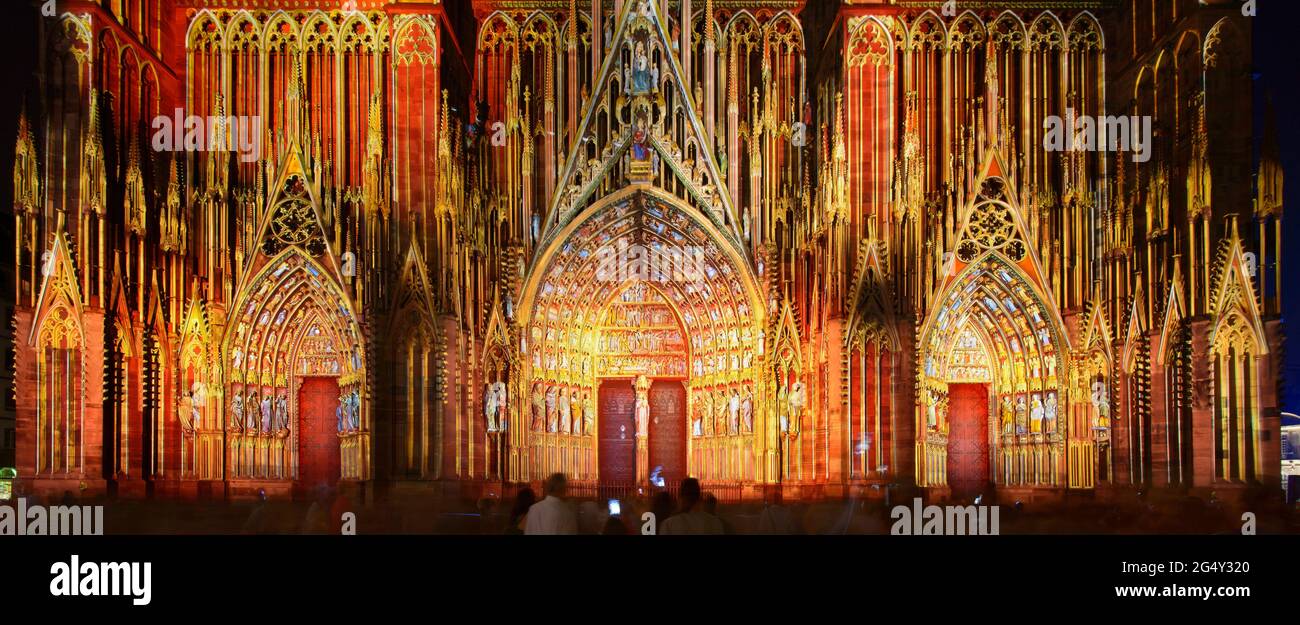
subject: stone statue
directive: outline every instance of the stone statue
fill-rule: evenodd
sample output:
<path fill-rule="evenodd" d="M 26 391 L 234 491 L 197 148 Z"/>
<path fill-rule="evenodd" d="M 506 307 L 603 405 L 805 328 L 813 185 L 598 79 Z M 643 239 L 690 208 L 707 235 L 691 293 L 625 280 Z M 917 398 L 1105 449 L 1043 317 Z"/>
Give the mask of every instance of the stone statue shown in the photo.
<path fill-rule="evenodd" d="M 573 413 L 572 428 L 571 434 L 581 436 L 584 432 L 584 417 L 585 407 L 581 397 L 577 389 L 574 389 L 571 394 L 570 401 L 571 409 Z"/>
<path fill-rule="evenodd" d="M 1045 408 L 1044 432 L 1049 433 L 1054 433 L 1057 414 L 1057 402 L 1055 392 L 1049 392 L 1047 398 Z"/>
<path fill-rule="evenodd" d="M 698 412 L 703 423 L 704 436 L 713 436 L 714 430 L 712 417 L 711 396 L 707 391 L 702 391 L 697 399 L 698 407 Z"/>
<path fill-rule="evenodd" d="M 643 391 L 638 391 L 636 402 L 636 419 L 637 435 L 643 437 L 647 435 L 650 409 L 647 392 Z"/>
<path fill-rule="evenodd" d="M 778 386 L 776 406 L 780 430 L 782 432 L 788 431 L 789 425 L 789 394 L 786 382 L 782 381 Z"/>
<path fill-rule="evenodd" d="M 1045 410 L 1040 398 L 1036 393 L 1032 398 L 1030 408 L 1030 429 L 1031 433 L 1042 433 L 1043 429 L 1043 422 Z"/>
<path fill-rule="evenodd" d="M 509 410 L 509 399 L 506 385 L 504 381 L 498 380 L 493 386 L 494 394 L 496 398 L 496 418 L 497 426 L 500 431 L 504 431 L 508 428 Z"/>
<path fill-rule="evenodd" d="M 590 393 L 584 392 L 584 399 L 585 407 L 583 419 L 584 419 L 584 433 L 593 433 L 594 421 L 596 414 L 596 407 L 595 400 L 591 397 Z"/>
<path fill-rule="evenodd" d="M 231 422 L 232 429 L 237 430 L 243 428 L 244 410 L 244 402 L 242 393 L 236 393 L 232 399 L 231 404 L 231 411 L 232 415 Z"/>
<path fill-rule="evenodd" d="M 345 430 L 345 400 L 339 403 L 336 407 L 337 431 L 342 434 Z"/>
<path fill-rule="evenodd" d="M 534 431 L 542 431 L 545 423 L 545 401 L 543 389 L 543 385 L 539 382 L 533 384 L 532 403 L 532 420 L 531 429 Z"/>
<path fill-rule="evenodd" d="M 937 396 L 932 390 L 926 390 L 926 419 L 927 427 L 932 429 L 937 427 Z"/>
<path fill-rule="evenodd" d="M 192 422 L 195 427 L 202 427 L 202 410 L 206 403 L 206 387 L 202 381 L 195 381 L 192 386 L 191 391 L 191 408 Z"/>
<path fill-rule="evenodd" d="M 790 427 L 792 431 L 798 433 L 803 410 L 806 405 L 806 395 L 803 383 L 797 379 L 791 387 L 789 396 L 790 408 Z"/>
<path fill-rule="evenodd" d="M 192 397 L 187 393 L 183 393 L 180 398 L 177 414 L 179 420 L 183 431 L 187 434 L 192 433 L 194 429 L 194 425 L 191 420 L 192 410 Z"/>
<path fill-rule="evenodd" d="M 350 426 L 351 430 L 355 431 L 359 429 L 360 401 L 359 390 L 353 390 L 350 396 L 351 400 L 350 405 Z"/>
<path fill-rule="evenodd" d="M 272 400 L 270 394 L 267 394 L 263 396 L 260 406 L 262 421 L 262 432 L 267 433 L 271 432 L 272 418 Z"/>
<path fill-rule="evenodd" d="M 739 433 L 740 429 L 740 413 L 741 401 L 739 392 L 733 388 L 728 407 L 729 413 L 729 433 L 735 435 Z"/>
<path fill-rule="evenodd" d="M 1024 434 L 1027 430 L 1027 411 L 1025 398 L 1022 396 L 1017 398 L 1016 409 L 1016 432 L 1019 434 Z"/>
<path fill-rule="evenodd" d="M 1013 435 L 1015 431 L 1014 410 L 1010 396 L 1003 396 L 1001 404 L 1001 412 L 1000 416 L 1003 435 Z"/>
<path fill-rule="evenodd" d="M 561 388 L 558 392 L 559 428 L 560 433 L 570 433 L 572 424 L 571 417 L 572 413 L 571 411 L 570 394 Z"/>
<path fill-rule="evenodd" d="M 753 404 L 752 391 L 747 389 L 741 406 L 743 432 L 748 433 L 753 432 Z"/>
<path fill-rule="evenodd" d="M 275 430 L 280 431 L 287 430 L 288 426 L 287 401 L 287 397 L 285 393 L 281 393 L 276 399 L 274 408 L 275 420 Z"/>
<path fill-rule="evenodd" d="M 488 383 L 485 388 L 484 401 L 484 412 L 487 424 L 487 432 L 497 432 L 497 427 L 498 397 L 494 383 Z"/>
<path fill-rule="evenodd" d="M 545 407 L 547 418 L 547 431 L 551 433 L 557 432 L 558 428 L 557 393 L 557 389 L 552 386 L 547 388 L 545 398 Z"/>
<path fill-rule="evenodd" d="M 245 429 L 249 432 L 256 432 L 258 428 L 257 418 L 258 412 L 258 394 L 254 391 L 249 397 L 246 414 L 246 418 Z"/>

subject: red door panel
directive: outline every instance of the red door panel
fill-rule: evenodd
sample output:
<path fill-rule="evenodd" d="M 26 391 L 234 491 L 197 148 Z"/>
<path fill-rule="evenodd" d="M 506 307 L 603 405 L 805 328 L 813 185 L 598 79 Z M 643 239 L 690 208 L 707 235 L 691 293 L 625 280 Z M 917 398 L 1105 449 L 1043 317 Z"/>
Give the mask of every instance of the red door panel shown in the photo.
<path fill-rule="evenodd" d="M 636 481 L 635 425 L 634 420 L 635 392 L 629 380 L 608 380 L 601 383 L 598 394 L 599 478 L 601 483 L 620 483 L 630 485 Z"/>
<path fill-rule="evenodd" d="M 974 496 L 984 492 L 989 481 L 989 453 L 988 430 L 989 393 L 987 384 L 949 384 L 949 413 L 948 482 L 955 496 Z"/>
<path fill-rule="evenodd" d="M 687 477 L 686 446 L 687 441 L 686 404 L 686 392 L 682 383 L 675 380 L 654 380 L 648 394 L 650 406 L 648 473 L 652 475 L 656 467 L 663 466 L 660 475 L 669 485 Z"/>
<path fill-rule="evenodd" d="M 314 489 L 319 485 L 334 486 L 341 475 L 339 441 L 337 435 L 337 424 L 336 409 L 339 404 L 340 391 L 336 379 L 331 377 L 311 377 L 303 379 L 298 398 L 298 427 L 299 481 L 305 488 Z"/>

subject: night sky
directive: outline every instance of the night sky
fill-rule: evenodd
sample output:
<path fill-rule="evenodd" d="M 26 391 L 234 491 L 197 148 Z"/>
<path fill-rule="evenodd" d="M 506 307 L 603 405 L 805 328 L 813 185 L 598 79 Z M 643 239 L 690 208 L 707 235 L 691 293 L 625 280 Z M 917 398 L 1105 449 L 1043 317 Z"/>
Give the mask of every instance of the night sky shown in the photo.
<path fill-rule="evenodd" d="M 1300 322 L 1300 285 L 1295 268 L 1300 260 L 1300 253 L 1290 247 L 1300 240 L 1300 214 L 1290 207 L 1300 205 L 1300 48 L 1296 47 L 1295 33 L 1292 26 L 1300 15 L 1300 3 L 1292 0 L 1259 0 L 1253 28 L 1254 96 L 1254 141 L 1257 153 L 1265 132 L 1266 99 L 1271 99 L 1274 108 L 1282 163 L 1286 176 L 1284 184 L 1283 253 L 1283 331 L 1289 338 L 1285 347 L 1280 401 L 1282 411 L 1300 413 L 1300 350 L 1289 344 L 1297 331 L 1288 324 Z"/>

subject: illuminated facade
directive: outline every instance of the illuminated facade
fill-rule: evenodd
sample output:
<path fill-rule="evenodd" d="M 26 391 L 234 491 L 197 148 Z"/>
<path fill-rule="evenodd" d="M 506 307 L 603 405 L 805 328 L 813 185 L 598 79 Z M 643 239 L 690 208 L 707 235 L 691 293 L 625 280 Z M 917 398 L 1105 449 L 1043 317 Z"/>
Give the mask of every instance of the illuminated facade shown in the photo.
<path fill-rule="evenodd" d="M 286 495 L 335 482 L 382 496 L 414 488 L 493 493 L 564 470 L 584 493 L 693 476 L 737 496 L 838 497 L 894 482 L 914 483 L 936 495 L 1058 496 L 1069 488 L 1108 492 L 1137 485 L 1229 494 L 1279 486 L 1280 166 L 1267 148 L 1256 173 L 1250 159 L 1249 23 L 1234 8 L 1183 0 L 964 2 L 949 16 L 937 1 L 663 0 L 316 1 L 73 2 L 56 18 L 41 18 L 44 78 L 27 86 L 15 144 L 13 219 L 17 249 L 13 335 L 19 482 L 37 490 L 194 497 Z M 1150 142 L 1118 150 L 1048 150 L 1051 119 L 1123 117 L 1154 126 Z M 192 115 L 208 135 L 186 145 Z"/>

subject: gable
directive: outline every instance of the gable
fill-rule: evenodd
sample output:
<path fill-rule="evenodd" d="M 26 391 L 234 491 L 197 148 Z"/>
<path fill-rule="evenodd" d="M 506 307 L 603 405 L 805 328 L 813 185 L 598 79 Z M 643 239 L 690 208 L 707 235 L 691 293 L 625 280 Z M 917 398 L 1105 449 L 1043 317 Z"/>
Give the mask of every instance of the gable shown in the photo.
<path fill-rule="evenodd" d="M 621 170 L 631 184 L 653 184 L 653 167 L 666 168 L 678 180 L 693 204 L 738 241 L 737 216 L 713 152 L 677 58 L 658 3 L 647 0 L 625 2 L 592 95 L 582 114 L 576 137 L 571 140 L 548 212 L 546 238 L 574 217 L 589 201 L 606 178 Z M 684 127 L 684 145 L 680 145 L 664 129 L 670 117 Z M 608 128 L 608 136 L 598 137 L 594 130 Z"/>

